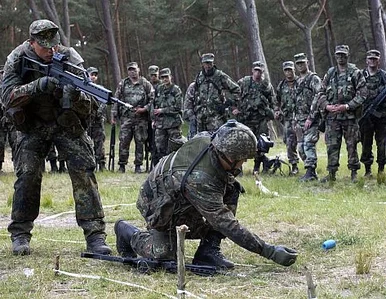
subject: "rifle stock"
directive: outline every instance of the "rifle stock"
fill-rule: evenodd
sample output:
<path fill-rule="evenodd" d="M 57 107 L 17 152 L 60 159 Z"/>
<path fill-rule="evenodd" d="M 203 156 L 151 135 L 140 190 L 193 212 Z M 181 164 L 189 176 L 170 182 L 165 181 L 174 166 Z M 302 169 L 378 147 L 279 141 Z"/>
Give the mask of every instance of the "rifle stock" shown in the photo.
<path fill-rule="evenodd" d="M 114 123 L 111 127 L 110 146 L 109 156 L 108 169 L 110 171 L 114 171 L 115 157 L 115 152 L 116 134 L 116 126 Z"/>
<path fill-rule="evenodd" d="M 374 114 L 378 108 L 384 101 L 386 98 L 386 88 L 385 86 L 382 90 L 375 98 L 368 107 L 364 110 L 363 115 L 359 118 L 358 122 L 360 126 L 361 126 L 366 119 L 370 117 L 370 115 Z"/>
<path fill-rule="evenodd" d="M 142 273 L 150 273 L 150 272 L 162 269 L 170 273 L 177 273 L 177 263 L 172 260 L 159 260 L 148 258 L 144 258 L 140 257 L 136 258 L 113 256 L 94 253 L 84 252 L 81 253 L 81 257 L 109 261 L 113 262 L 117 262 L 134 267 Z M 185 264 L 185 268 L 195 274 L 202 276 L 213 276 L 214 274 L 219 273 L 215 266 L 196 265 L 190 264 Z"/>

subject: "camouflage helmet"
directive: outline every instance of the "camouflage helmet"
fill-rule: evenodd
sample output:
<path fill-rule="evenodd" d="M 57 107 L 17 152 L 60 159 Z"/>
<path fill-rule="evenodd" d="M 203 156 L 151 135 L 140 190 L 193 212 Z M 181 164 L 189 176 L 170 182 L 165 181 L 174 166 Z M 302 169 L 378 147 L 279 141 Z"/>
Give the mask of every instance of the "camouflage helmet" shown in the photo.
<path fill-rule="evenodd" d="M 177 138 L 175 137 L 169 137 L 168 142 L 169 150 L 170 152 L 177 151 L 183 144 L 187 142 L 187 138 L 183 136 Z"/>
<path fill-rule="evenodd" d="M 224 154 L 230 159 L 234 161 L 239 161 L 254 158 L 256 153 L 257 147 L 257 140 L 251 129 L 244 125 L 232 119 L 223 125 L 216 131 L 212 137 L 212 143 L 216 149 L 220 152 Z"/>
<path fill-rule="evenodd" d="M 29 28 L 29 34 L 31 39 L 36 40 L 39 45 L 46 48 L 50 48 L 55 46 L 59 44 L 60 42 L 59 28 L 56 24 L 49 20 L 43 19 L 32 22 Z"/>

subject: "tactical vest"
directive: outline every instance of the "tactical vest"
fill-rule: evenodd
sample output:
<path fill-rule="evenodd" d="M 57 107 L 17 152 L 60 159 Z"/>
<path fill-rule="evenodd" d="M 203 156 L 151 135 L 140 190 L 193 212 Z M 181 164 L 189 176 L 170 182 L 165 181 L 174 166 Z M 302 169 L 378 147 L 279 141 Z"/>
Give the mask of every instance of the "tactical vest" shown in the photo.
<path fill-rule="evenodd" d="M 328 103 L 332 105 L 347 104 L 356 96 L 356 88 L 353 79 L 355 71 L 359 71 L 354 64 L 349 63 L 346 70 L 345 74 L 339 75 L 338 72 L 337 67 L 333 67 L 329 69 L 326 75 L 326 98 Z M 335 118 L 340 120 L 357 118 L 357 114 L 361 114 L 361 107 L 354 111 L 349 110 L 343 113 L 335 114 L 328 113 L 327 118 Z"/>
<path fill-rule="evenodd" d="M 279 84 L 277 90 L 278 97 L 280 98 L 281 107 L 280 107 L 286 120 L 292 120 L 295 107 L 296 100 L 295 99 L 296 96 L 295 91 L 295 81 L 294 83 L 294 87 L 290 88 L 286 79 L 283 79 Z"/>
<path fill-rule="evenodd" d="M 223 114 L 224 98 L 222 94 L 221 84 L 222 71 L 215 69 L 213 76 L 205 76 L 202 71 L 196 76 L 195 85 L 195 114 L 200 113 L 205 109 L 205 114 L 210 116 L 219 115 Z"/>
<path fill-rule="evenodd" d="M 168 129 L 177 127 L 182 124 L 182 103 L 177 103 L 176 97 L 181 91 L 179 87 L 174 84 L 172 84 L 168 87 L 162 84 L 157 88 L 155 100 L 153 105 L 154 109 L 158 109 L 174 107 L 177 111 L 177 105 L 181 105 L 179 106 L 180 111 L 178 112 L 166 114 L 163 113 L 155 117 L 155 122 L 156 128 L 161 129 Z"/>
<path fill-rule="evenodd" d="M 239 121 L 244 121 L 260 120 L 261 118 L 265 118 L 265 114 L 266 108 L 270 108 L 270 103 L 268 99 L 271 94 L 268 88 L 270 84 L 266 81 L 254 82 L 252 76 L 246 76 L 239 81 L 241 86 L 243 86 L 242 89 L 241 99 L 239 103 L 238 108 L 241 112 L 240 116 L 243 118 Z"/>
<path fill-rule="evenodd" d="M 132 84 L 129 78 L 123 79 L 123 83 L 121 86 L 121 96 L 122 96 L 121 100 L 132 105 L 133 108 L 140 107 L 142 108 L 148 104 L 149 100 L 146 95 L 151 91 L 147 91 L 145 87 L 145 80 L 141 77 L 137 83 Z M 131 118 L 147 118 L 147 113 L 141 114 L 135 114 L 135 110 L 119 105 L 119 115 L 124 116 Z"/>
<path fill-rule="evenodd" d="M 176 152 L 162 158 L 151 173 L 145 183 L 150 185 L 151 190 L 151 194 L 144 194 L 138 198 L 137 207 L 146 221 L 150 228 L 153 228 L 161 231 L 170 229 L 172 222 L 173 215 L 178 212 L 181 207 L 180 203 L 184 200 L 183 191 L 185 186 L 181 186 L 184 176 L 192 164 L 200 154 L 203 154 L 187 177 L 201 175 L 209 180 L 202 180 L 202 183 L 209 184 L 211 183 L 224 185 L 224 194 L 228 176 L 226 172 L 213 166 L 210 156 L 208 148 L 211 142 L 210 137 L 196 137 L 186 143 Z M 141 192 L 145 192 L 145 188 L 141 188 Z M 179 171 L 179 175 L 174 174 Z"/>
<path fill-rule="evenodd" d="M 367 108 L 377 96 L 385 87 L 386 83 L 386 73 L 384 70 L 380 69 L 376 74 L 372 75 L 370 75 L 367 69 L 364 69 L 363 72 L 364 77 L 365 77 L 368 94 L 367 98 L 364 104 L 364 110 L 368 109 Z M 383 101 L 376 110 L 379 112 L 381 112 L 384 117 L 386 114 L 386 101 Z"/>

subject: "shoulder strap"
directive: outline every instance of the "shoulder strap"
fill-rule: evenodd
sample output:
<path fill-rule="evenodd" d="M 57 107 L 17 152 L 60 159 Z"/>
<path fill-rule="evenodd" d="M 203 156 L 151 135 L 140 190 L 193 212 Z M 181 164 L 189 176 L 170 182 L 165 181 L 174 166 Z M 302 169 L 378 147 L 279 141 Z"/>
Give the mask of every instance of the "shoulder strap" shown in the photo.
<path fill-rule="evenodd" d="M 208 146 L 201 150 L 201 152 L 196 156 L 194 160 L 190 165 L 182 178 L 180 187 L 181 195 L 184 196 L 185 186 L 187 178 L 190 175 L 194 168 L 208 151 L 210 147 L 210 143 Z"/>

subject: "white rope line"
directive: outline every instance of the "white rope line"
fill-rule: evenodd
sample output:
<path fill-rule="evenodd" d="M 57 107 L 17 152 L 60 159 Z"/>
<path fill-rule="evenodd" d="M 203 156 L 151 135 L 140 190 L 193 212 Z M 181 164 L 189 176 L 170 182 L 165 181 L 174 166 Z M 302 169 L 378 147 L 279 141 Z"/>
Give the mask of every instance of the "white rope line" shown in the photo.
<path fill-rule="evenodd" d="M 49 216 L 46 217 L 42 219 L 39 219 L 35 220 L 35 224 L 36 223 L 42 222 L 54 219 L 66 214 L 73 214 L 76 212 L 74 211 L 65 211 L 67 212 L 63 212 Z M 114 208 L 120 206 L 134 206 L 135 204 L 136 203 L 133 203 L 129 204 L 122 204 L 108 205 L 102 207 L 105 209 Z"/>
<path fill-rule="evenodd" d="M 125 285 L 132 287 L 137 288 L 144 290 L 162 295 L 168 298 L 174 299 L 178 299 L 177 297 L 166 294 L 140 285 L 134 284 L 129 282 L 125 282 L 117 280 L 95 275 L 89 275 L 73 273 L 55 269 L 52 270 L 56 273 L 65 275 L 78 278 L 83 278 L 99 280 L 104 280 L 120 284 Z"/>

